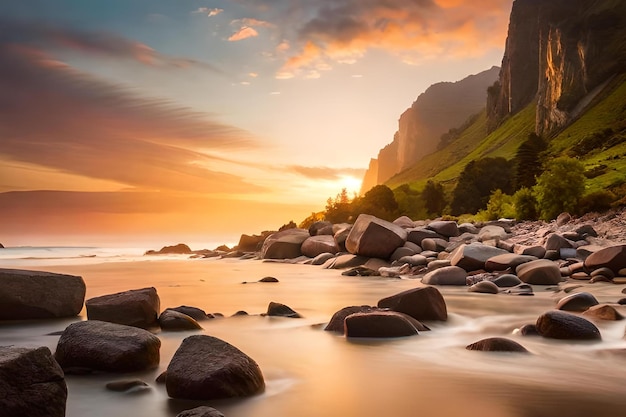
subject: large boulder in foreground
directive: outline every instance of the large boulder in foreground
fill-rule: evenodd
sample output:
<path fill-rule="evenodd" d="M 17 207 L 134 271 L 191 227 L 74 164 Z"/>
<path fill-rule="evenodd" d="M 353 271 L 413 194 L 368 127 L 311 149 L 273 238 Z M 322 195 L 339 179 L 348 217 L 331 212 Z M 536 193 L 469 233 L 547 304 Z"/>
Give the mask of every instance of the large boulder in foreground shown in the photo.
<path fill-rule="evenodd" d="M 97 320 L 143 328 L 147 328 L 158 325 L 158 317 L 160 309 L 160 300 L 156 290 L 154 287 L 132 290 L 106 295 L 89 299 L 85 303 L 89 320 Z"/>
<path fill-rule="evenodd" d="M 55 358 L 64 370 L 69 373 L 91 371 L 116 372 L 129 372 L 140 371 L 154 367 L 159 364 L 161 343 L 159 338 L 147 331 L 139 328 L 112 323 L 91 320 L 71 324 L 64 331 L 58 341 Z"/>
<path fill-rule="evenodd" d="M 624 245 L 610 246 L 597 251 L 591 254 L 585 259 L 584 264 L 587 269 L 592 271 L 599 268 L 605 267 L 610 269 L 616 276 L 620 270 L 626 267 L 626 244 Z"/>
<path fill-rule="evenodd" d="M 558 310 L 554 310 L 543 314 L 537 319 L 536 328 L 539 334 L 544 337 L 557 339 L 580 340 L 600 340 L 601 336 L 600 332 L 594 324 L 584 318 Z"/>
<path fill-rule="evenodd" d="M 439 290 L 433 287 L 420 287 L 413 289 L 407 290 L 391 296 L 381 299 L 378 303 L 378 307 L 383 308 L 387 308 L 391 310 L 404 313 L 418 320 L 434 320 L 447 321 L 447 310 L 445 302 Z"/>
<path fill-rule="evenodd" d="M 302 244 L 301 249 L 301 253 L 307 257 L 314 258 L 319 255 L 323 253 L 328 253 L 335 254 L 339 251 L 339 247 L 335 241 L 334 237 L 331 235 L 317 235 L 307 238 Z"/>
<path fill-rule="evenodd" d="M 0 269 L 0 320 L 13 320 L 69 317 L 78 315 L 82 309 L 85 297 L 86 287 L 82 277 L 76 276 L 37 271 L 9 269 Z"/>
<path fill-rule="evenodd" d="M 361 306 L 351 306 L 345 307 L 338 311 L 334 313 L 326 327 L 323 329 L 326 331 L 331 331 L 343 334 L 345 330 L 344 325 L 345 318 L 353 314 L 358 313 L 363 313 L 375 311 L 380 310 L 376 307 L 363 305 Z"/>
<path fill-rule="evenodd" d="M 490 246 L 476 243 L 477 244 L 462 244 L 451 253 L 449 258 L 452 266 L 457 266 L 469 272 L 472 271 L 485 269 L 487 260 L 495 256 L 508 253 L 505 250 Z"/>
<path fill-rule="evenodd" d="M 0 416 L 57 417 L 64 417 L 66 408 L 67 388 L 62 369 L 54 359 L 48 347 L 30 348 L 7 346 L 0 346 Z"/>
<path fill-rule="evenodd" d="M 167 369 L 166 386 L 168 395 L 173 398 L 196 400 L 208 400 L 255 395 L 264 390 L 265 385 L 262 373 L 257 363 L 247 355 L 235 347 L 215 337 L 203 335 L 197 335 L 185 338 L 173 357 Z"/>
<path fill-rule="evenodd" d="M 369 257 L 388 259 L 397 248 L 403 246 L 407 239 L 407 231 L 399 226 L 390 222 L 365 214 L 360 214 L 350 232 L 345 243 L 347 250 L 353 254 Z"/>
<path fill-rule="evenodd" d="M 263 259 L 291 259 L 296 258 L 302 255 L 301 248 L 304 241 L 310 237 L 308 230 L 293 228 L 280 231 L 269 236 L 264 241 L 261 251 L 261 255 Z"/>
<path fill-rule="evenodd" d="M 417 330 L 411 322 L 409 317 L 397 312 L 389 311 L 371 311 L 352 314 L 346 317 L 344 322 L 345 330 L 345 335 L 349 337 L 374 338 L 387 338 L 404 337 L 418 334 Z"/>
<path fill-rule="evenodd" d="M 542 259 L 538 260 L 532 261 L 519 265 L 516 269 L 516 273 L 519 279 L 524 283 L 536 285 L 555 285 L 562 281 L 561 271 L 560 270 L 556 263 L 546 259 Z"/>

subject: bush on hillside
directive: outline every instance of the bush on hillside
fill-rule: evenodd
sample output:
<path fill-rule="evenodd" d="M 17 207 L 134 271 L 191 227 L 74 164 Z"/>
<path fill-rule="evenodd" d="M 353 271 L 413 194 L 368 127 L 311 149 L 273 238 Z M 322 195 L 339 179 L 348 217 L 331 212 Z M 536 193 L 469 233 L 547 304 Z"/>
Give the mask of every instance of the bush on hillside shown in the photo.
<path fill-rule="evenodd" d="M 515 214 L 515 218 L 518 220 L 536 220 L 538 217 L 538 208 L 537 210 L 538 203 L 536 197 L 531 189 L 525 187 L 518 190 L 513 196 L 513 202 Z"/>
<path fill-rule="evenodd" d="M 428 180 L 424 189 L 422 192 L 422 197 L 427 211 L 429 215 L 440 216 L 445 208 L 447 204 L 445 193 L 442 184 L 432 180 Z"/>
<path fill-rule="evenodd" d="M 610 209 L 612 205 L 617 199 L 615 195 L 611 191 L 603 190 L 593 192 L 586 195 L 581 198 L 577 207 L 576 214 L 581 215 L 591 212 L 604 212 Z"/>
<path fill-rule="evenodd" d="M 392 221 L 398 217 L 398 204 L 395 199 L 393 191 L 386 185 L 377 185 L 371 189 L 361 198 L 355 200 L 353 213 L 355 217 L 359 214 L 369 214 L 385 220 Z"/>
<path fill-rule="evenodd" d="M 535 192 L 538 202 L 540 217 L 545 220 L 551 220 L 555 218 L 562 212 L 577 212 L 577 205 L 584 192 L 585 177 L 583 164 L 575 159 L 565 157 L 561 157 L 551 161 L 539 178 L 535 187 Z"/>

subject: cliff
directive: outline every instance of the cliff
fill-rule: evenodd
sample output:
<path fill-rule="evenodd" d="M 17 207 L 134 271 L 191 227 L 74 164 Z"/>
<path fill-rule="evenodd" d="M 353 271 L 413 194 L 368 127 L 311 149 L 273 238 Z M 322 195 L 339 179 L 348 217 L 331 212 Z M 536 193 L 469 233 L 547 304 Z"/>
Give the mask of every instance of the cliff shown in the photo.
<path fill-rule="evenodd" d="M 548 137 L 569 123 L 583 110 L 581 104 L 588 103 L 613 76 L 626 70 L 626 3 L 622 0 L 517 0 L 513 3 L 505 51 L 498 81 L 489 90 L 487 106 L 490 130 L 494 130 L 509 116 L 515 114 L 535 100 L 537 104 L 535 129 L 537 134 Z"/>
<path fill-rule="evenodd" d="M 436 151 L 442 134 L 446 133 L 449 129 L 459 126 L 470 116 L 478 112 L 485 107 L 486 93 L 488 86 L 492 85 L 497 78 L 499 71 L 499 67 L 493 67 L 488 70 L 456 82 L 443 82 L 432 85 L 424 93 L 420 94 L 414 103 L 400 117 L 398 123 L 398 130 L 394 135 L 393 141 L 382 149 L 379 153 L 377 159 L 371 161 L 370 166 L 364 177 L 361 193 L 365 192 L 377 184 L 381 184 L 399 172 L 412 166 L 425 156 Z"/>

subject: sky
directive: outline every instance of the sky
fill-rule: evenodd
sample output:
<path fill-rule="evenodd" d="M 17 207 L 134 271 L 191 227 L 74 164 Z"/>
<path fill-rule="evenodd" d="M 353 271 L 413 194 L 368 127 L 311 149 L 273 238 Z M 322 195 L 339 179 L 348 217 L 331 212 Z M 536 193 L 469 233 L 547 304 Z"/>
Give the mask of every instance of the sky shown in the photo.
<path fill-rule="evenodd" d="M 399 116 L 431 84 L 442 81 L 456 81 L 501 63 L 512 0 L 94 0 L 10 0 L 0 2 L 0 242 L 7 246 L 38 244 L 114 244 L 149 242 L 236 243 L 241 234 L 273 230 L 293 219 L 297 224 L 313 212 L 322 210 L 328 197 L 334 197 L 344 188 L 356 193 L 369 162 L 393 137 Z"/>

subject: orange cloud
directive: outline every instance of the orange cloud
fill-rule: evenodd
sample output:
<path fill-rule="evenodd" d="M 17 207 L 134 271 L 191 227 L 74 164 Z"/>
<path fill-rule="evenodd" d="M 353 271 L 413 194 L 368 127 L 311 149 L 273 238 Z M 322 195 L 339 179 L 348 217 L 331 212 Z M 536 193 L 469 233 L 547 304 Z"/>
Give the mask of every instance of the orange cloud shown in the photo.
<path fill-rule="evenodd" d="M 314 13 L 314 17 L 299 24 L 297 31 L 301 46 L 299 51 L 288 59 L 280 71 L 294 73 L 318 65 L 322 62 L 354 63 L 372 49 L 381 49 L 391 52 L 407 62 L 419 62 L 426 59 L 456 58 L 480 55 L 493 48 L 503 48 L 511 0 L 480 0 L 471 2 L 462 0 L 425 0 L 409 2 L 402 0 L 339 0 L 331 3 L 326 3 Z"/>
<path fill-rule="evenodd" d="M 258 36 L 258 33 L 254 28 L 250 27 L 243 27 L 238 31 L 230 36 L 227 40 L 232 42 L 236 41 L 240 41 L 249 38 Z"/>

